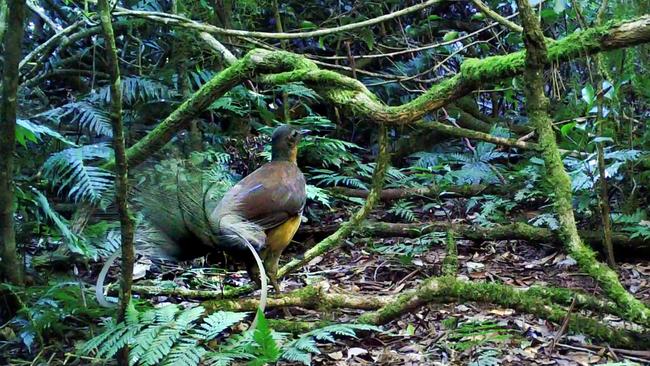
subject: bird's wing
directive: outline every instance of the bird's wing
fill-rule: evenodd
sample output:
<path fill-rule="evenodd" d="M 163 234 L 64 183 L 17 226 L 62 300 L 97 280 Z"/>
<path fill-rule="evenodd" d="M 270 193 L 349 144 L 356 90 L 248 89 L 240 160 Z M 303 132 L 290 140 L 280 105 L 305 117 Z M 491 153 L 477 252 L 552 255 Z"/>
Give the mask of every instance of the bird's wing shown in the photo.
<path fill-rule="evenodd" d="M 305 204 L 306 199 L 305 180 L 303 175 L 295 164 L 289 162 L 277 161 L 266 164 L 243 179 L 225 195 L 217 210 L 225 211 L 234 209 L 240 216 L 258 225 L 265 230 L 278 226 L 290 218 L 300 214 Z"/>

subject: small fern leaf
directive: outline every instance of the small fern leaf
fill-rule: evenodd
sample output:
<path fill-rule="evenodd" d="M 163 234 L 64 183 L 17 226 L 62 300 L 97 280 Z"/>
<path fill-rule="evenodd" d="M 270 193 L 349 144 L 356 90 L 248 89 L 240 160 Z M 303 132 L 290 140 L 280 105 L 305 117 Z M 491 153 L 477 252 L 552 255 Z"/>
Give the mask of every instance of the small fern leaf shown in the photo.
<path fill-rule="evenodd" d="M 217 336 L 226 329 L 237 323 L 241 322 L 247 315 L 247 313 L 239 313 L 222 311 L 218 311 L 206 317 L 197 332 L 201 337 L 203 339 L 207 341 L 211 340 Z"/>
<path fill-rule="evenodd" d="M 199 345 L 196 339 L 186 339 L 178 343 L 171 351 L 162 364 L 166 366 L 194 366 L 198 365 L 205 354 L 207 352 L 205 348 Z"/>

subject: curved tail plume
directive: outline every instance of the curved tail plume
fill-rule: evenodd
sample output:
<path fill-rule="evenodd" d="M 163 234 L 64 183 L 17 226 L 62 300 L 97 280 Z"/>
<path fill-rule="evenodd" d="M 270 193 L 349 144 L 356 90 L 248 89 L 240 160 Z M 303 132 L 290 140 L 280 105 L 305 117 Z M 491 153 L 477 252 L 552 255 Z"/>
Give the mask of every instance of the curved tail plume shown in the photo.
<path fill-rule="evenodd" d="M 263 228 L 239 215 L 237 207 L 219 204 L 228 187 L 221 181 L 213 181 L 205 186 L 206 173 L 200 170 L 178 167 L 166 181 L 139 191 L 137 200 L 145 217 L 145 222 L 139 225 L 136 235 L 136 246 L 137 250 L 153 257 L 183 261 L 200 257 L 214 251 L 245 250 L 250 251 L 259 270 L 261 289 L 259 308 L 263 313 L 266 305 L 268 285 L 266 272 L 258 251 L 265 243 L 265 235 Z M 107 259 L 97 279 L 96 290 L 97 301 L 102 306 L 109 307 L 113 306 L 103 295 L 103 286 L 108 270 L 119 254 L 119 250 Z M 252 323 L 251 330 L 257 323 L 257 315 Z"/>

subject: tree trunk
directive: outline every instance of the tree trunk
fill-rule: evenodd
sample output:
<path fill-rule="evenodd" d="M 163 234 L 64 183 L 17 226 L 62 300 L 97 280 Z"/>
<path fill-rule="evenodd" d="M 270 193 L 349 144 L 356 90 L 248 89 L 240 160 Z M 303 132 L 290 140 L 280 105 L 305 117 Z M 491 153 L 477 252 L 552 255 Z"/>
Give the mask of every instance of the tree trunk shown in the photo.
<path fill-rule="evenodd" d="M 111 98 L 110 115 L 113 131 L 113 144 L 116 166 L 115 196 L 121 227 L 122 274 L 120 307 L 118 315 L 118 322 L 123 320 L 131 298 L 131 290 L 133 278 L 134 248 L 134 221 L 129 213 L 127 201 L 128 197 L 128 167 L 123 126 L 121 118 L 122 108 L 122 101 L 121 82 L 118 59 L 108 0 L 99 0 L 99 6 L 106 51 L 106 57 L 110 72 L 111 81 L 110 90 Z M 129 365 L 129 353 L 128 347 L 124 347 L 118 355 L 118 365 Z"/>
<path fill-rule="evenodd" d="M 524 43 L 526 47 L 524 78 L 527 86 L 526 92 L 527 102 L 526 106 L 529 118 L 537 130 L 549 181 L 555 192 L 555 207 L 560 223 L 560 234 L 570 255 L 576 260 L 581 268 L 599 282 L 607 296 L 621 307 L 628 309 L 627 319 L 637 322 L 646 326 L 650 324 L 650 311 L 643 303 L 627 292 L 618 279 L 617 274 L 609 268 L 596 260 L 595 254 L 592 249 L 585 245 L 578 234 L 572 204 L 571 180 L 565 170 L 555 139 L 552 122 L 547 112 L 549 104 L 548 98 L 544 95 L 544 82 L 543 77 L 544 67 L 548 60 L 546 43 L 537 18 L 527 0 L 517 0 L 524 29 Z"/>
<path fill-rule="evenodd" d="M 21 45 L 23 36 L 24 0 L 8 0 L 8 12 L 6 18 L 6 28 L 13 30 L 7 33 L 4 39 L 4 59 L 2 93 L 2 98 L 0 108 L 0 257 L 0 269 L 4 278 L 15 284 L 23 284 L 22 268 L 16 248 L 14 223 L 15 201 L 13 176 L 14 172 L 14 159 L 16 127 L 17 101 L 17 94 L 19 79 L 18 67 L 21 57 Z"/>

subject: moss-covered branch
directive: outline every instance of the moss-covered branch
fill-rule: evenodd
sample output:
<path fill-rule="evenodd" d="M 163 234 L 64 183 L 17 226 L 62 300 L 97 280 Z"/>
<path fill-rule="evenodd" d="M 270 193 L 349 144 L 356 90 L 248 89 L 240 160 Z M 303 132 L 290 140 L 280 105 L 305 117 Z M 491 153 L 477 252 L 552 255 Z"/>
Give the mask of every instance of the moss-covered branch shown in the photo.
<path fill-rule="evenodd" d="M 386 305 L 395 300 L 395 296 L 383 295 L 378 295 L 370 296 L 365 294 L 333 293 L 325 292 L 323 288 L 319 286 L 310 286 L 284 294 L 279 297 L 272 297 L 267 299 L 266 308 L 298 307 L 323 310 L 328 309 L 338 309 L 342 308 L 366 310 L 376 310 Z M 259 300 L 254 298 L 246 298 L 248 299 L 226 300 L 212 300 L 203 302 L 202 305 L 209 311 L 223 310 L 238 311 L 254 311 L 259 304 Z"/>
<path fill-rule="evenodd" d="M 415 188 L 399 188 L 383 189 L 380 194 L 380 200 L 385 201 L 390 201 L 405 198 L 415 197 L 415 196 L 436 198 L 460 196 L 461 197 L 470 197 L 482 194 L 504 194 L 510 191 L 508 188 L 494 185 L 481 185 L 483 184 L 453 186 L 442 188 L 432 183 L 432 186 Z M 328 190 L 334 194 L 338 194 L 350 197 L 365 198 L 369 195 L 369 190 L 343 187 L 333 187 Z"/>
<path fill-rule="evenodd" d="M 143 139 L 128 150 L 129 162 L 134 165 L 141 162 L 163 145 L 189 120 L 207 108 L 212 102 L 243 81 L 258 76 L 260 81 L 271 84 L 285 84 L 289 82 L 303 82 L 318 92 L 325 100 L 362 119 L 378 123 L 393 124 L 409 124 L 419 120 L 426 114 L 468 94 L 483 84 L 518 75 L 523 72 L 525 53 L 522 51 L 503 56 L 496 56 L 478 60 L 467 60 L 462 64 L 460 73 L 441 82 L 413 101 L 400 106 L 386 106 L 359 81 L 328 70 L 319 70 L 316 64 L 299 55 L 282 51 L 258 50 L 252 51 L 215 76 L 180 106 Z M 635 20 L 609 23 L 603 26 L 575 33 L 549 45 L 549 55 L 545 62 L 569 60 L 605 50 L 631 46 L 650 41 L 650 15 Z M 106 167 L 113 167 L 111 162 Z"/>
<path fill-rule="evenodd" d="M 579 309 L 595 311 L 601 314 L 607 313 L 618 314 L 624 313 L 613 304 L 583 293 L 577 293 L 567 289 L 536 287 L 521 289 L 502 284 L 470 282 L 461 281 L 449 276 L 438 278 L 428 278 L 417 289 L 406 291 L 398 296 L 390 296 L 363 294 L 328 293 L 320 286 L 303 288 L 268 300 L 267 307 L 279 308 L 292 306 L 318 310 L 345 309 L 374 310 L 359 317 L 357 322 L 376 324 L 384 324 L 411 311 L 431 303 L 466 301 L 495 304 L 538 316 L 560 324 L 567 315 L 567 310 L 555 304 L 569 305 L 575 297 L 575 306 Z M 595 338 L 618 346 L 642 349 L 649 344 L 650 339 L 641 339 L 638 334 L 619 329 L 608 327 L 592 318 L 580 315 L 570 315 L 569 328 L 575 332 L 589 335 Z M 238 311 L 252 311 L 257 308 L 258 299 L 249 299 L 204 301 L 202 305 L 209 311 L 223 310 Z M 311 329 L 318 324 L 323 326 L 323 322 L 296 322 L 285 321 L 277 325 L 284 331 Z"/>
<path fill-rule="evenodd" d="M 546 228 L 535 227 L 523 222 L 515 222 L 511 224 L 497 225 L 489 227 L 483 227 L 464 224 L 451 224 L 441 221 L 435 221 L 420 223 L 397 223 L 370 221 L 364 223 L 356 230 L 360 235 L 372 237 L 410 237 L 415 238 L 433 232 L 445 232 L 453 227 L 456 238 L 478 241 L 499 240 L 523 240 L 540 243 L 551 243 L 562 244 L 563 240 L 559 233 Z M 614 232 L 612 237 L 615 246 L 619 248 L 622 256 L 625 252 L 632 253 L 636 256 L 641 255 L 650 255 L 650 242 L 641 238 L 630 238 L 629 234 L 621 232 Z M 316 227 L 305 227 L 298 231 L 298 235 L 327 235 L 338 229 L 337 225 L 324 225 Z M 600 231 L 579 231 L 580 236 L 589 243 L 597 247 L 602 247 L 602 236 Z"/>
<path fill-rule="evenodd" d="M 555 199 L 554 206 L 560 222 L 560 235 L 570 255 L 577 261 L 580 268 L 592 276 L 602 287 L 607 296 L 621 307 L 627 310 L 626 318 L 650 327 L 650 309 L 626 290 L 621 284 L 615 271 L 597 261 L 594 251 L 583 243 L 578 232 L 573 211 L 572 200 L 571 181 L 564 168 L 556 142 L 551 120 L 548 114 L 549 101 L 544 92 L 545 83 L 543 79 L 544 67 L 549 59 L 561 58 L 558 53 L 558 49 L 547 45 L 537 18 L 527 0 L 517 0 L 524 29 L 524 42 L 526 50 L 524 78 L 527 86 L 526 91 L 527 102 L 526 107 L 529 118 L 537 130 L 547 173 L 547 177 L 555 191 Z M 585 31 L 586 34 L 591 34 L 592 40 L 584 39 L 575 45 L 566 44 L 564 48 L 576 52 L 583 48 L 600 44 L 609 44 L 618 31 L 604 37 L 603 26 Z M 646 24 L 650 24 L 650 16 L 644 18 Z M 635 33 L 644 34 L 644 30 L 635 30 Z M 629 35 L 626 37 L 637 37 L 637 35 Z"/>
<path fill-rule="evenodd" d="M 384 324 L 406 313 L 432 302 L 447 299 L 454 301 L 471 301 L 491 303 L 515 309 L 522 312 L 535 315 L 556 323 L 562 323 L 567 315 L 567 311 L 544 298 L 532 293 L 502 284 L 469 282 L 459 281 L 452 277 L 443 277 L 439 278 L 429 278 L 415 290 L 405 292 L 390 304 L 374 312 L 367 313 L 358 318 L 359 323 Z M 610 328 L 591 318 L 572 313 L 569 317 L 569 329 L 577 333 L 586 334 L 598 339 L 618 346 L 643 349 L 648 346 L 650 339 L 639 340 L 639 335 L 625 330 Z"/>

